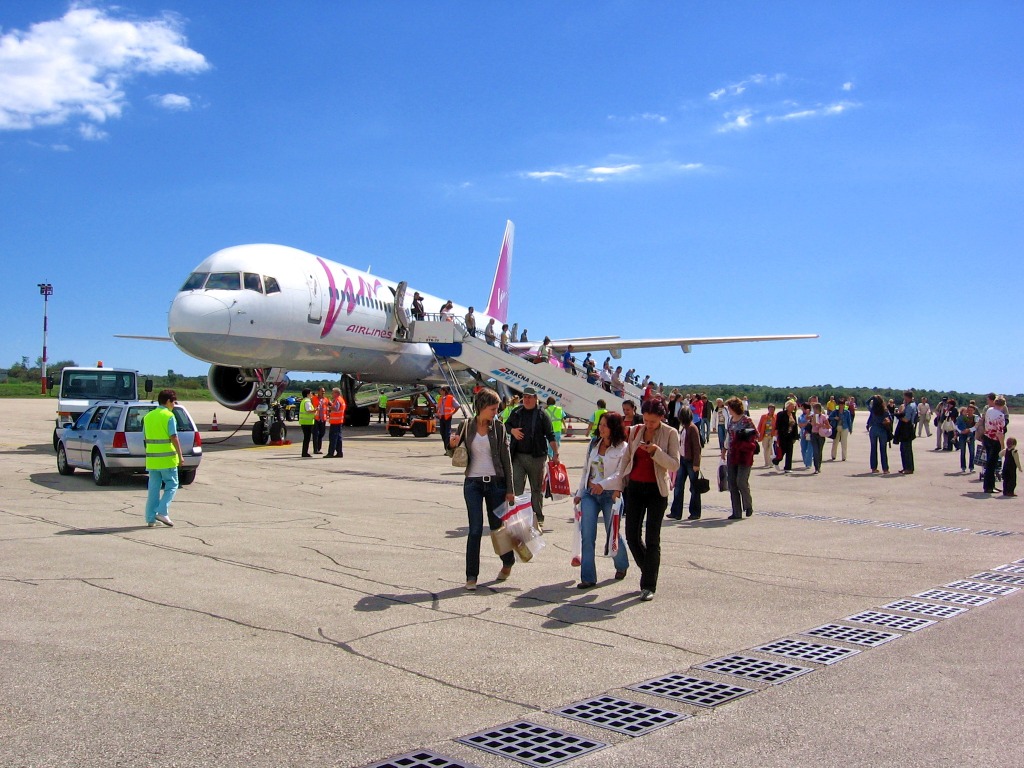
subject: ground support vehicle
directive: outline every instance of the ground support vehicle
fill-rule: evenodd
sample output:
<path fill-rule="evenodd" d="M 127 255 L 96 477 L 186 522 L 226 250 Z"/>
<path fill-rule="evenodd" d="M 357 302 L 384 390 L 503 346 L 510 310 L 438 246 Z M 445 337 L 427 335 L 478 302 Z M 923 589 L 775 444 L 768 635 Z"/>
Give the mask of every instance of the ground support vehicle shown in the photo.
<path fill-rule="evenodd" d="M 59 386 L 56 381 L 51 381 L 50 388 L 57 389 L 58 399 L 54 430 L 52 439 L 54 450 L 58 448 L 58 436 L 60 431 L 74 423 L 90 407 L 103 400 L 134 400 L 139 397 L 137 371 L 128 369 L 96 367 L 67 367 L 61 370 Z M 146 394 L 152 392 L 153 387 L 152 380 L 146 380 Z"/>
<path fill-rule="evenodd" d="M 89 469 L 96 485 L 108 485 L 115 474 L 145 473 L 145 449 L 143 427 L 143 416 L 159 406 L 153 401 L 119 400 L 101 402 L 87 409 L 74 424 L 64 428 L 58 433 L 57 456 L 57 468 L 60 475 L 72 475 L 77 468 Z M 202 458 L 202 441 L 193 419 L 184 406 L 175 405 L 173 409 L 178 437 L 184 461 L 178 472 L 180 485 L 189 485 L 194 481 Z"/>
<path fill-rule="evenodd" d="M 393 437 L 403 437 L 407 432 L 411 432 L 415 437 L 423 438 L 435 433 L 437 428 L 432 407 L 425 405 L 413 405 L 413 401 L 406 399 L 397 399 L 389 402 L 388 407 L 388 433 Z"/>

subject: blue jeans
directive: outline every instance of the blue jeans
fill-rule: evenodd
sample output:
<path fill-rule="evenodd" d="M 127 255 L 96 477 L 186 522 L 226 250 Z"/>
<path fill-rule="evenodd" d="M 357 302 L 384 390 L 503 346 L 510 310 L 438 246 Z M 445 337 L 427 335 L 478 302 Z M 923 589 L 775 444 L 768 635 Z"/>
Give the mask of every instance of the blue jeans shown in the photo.
<path fill-rule="evenodd" d="M 887 448 L 889 436 L 887 430 L 877 427 L 871 427 L 869 431 L 870 445 L 870 466 L 873 471 L 878 468 L 879 453 L 880 454 L 881 466 L 884 471 L 888 471 L 889 467 L 888 465 Z"/>
<path fill-rule="evenodd" d="M 469 527 L 466 554 L 466 580 L 474 580 L 479 576 L 480 548 L 483 530 L 483 510 L 486 502 L 488 525 L 490 530 L 498 530 L 502 525 L 501 520 L 492 513 L 505 501 L 506 487 L 503 478 L 494 477 L 487 484 L 480 478 L 466 478 L 464 482 L 464 497 L 467 507 Z M 504 566 L 511 567 L 516 560 L 512 551 L 500 556 Z"/>
<path fill-rule="evenodd" d="M 719 444 L 719 450 L 723 450 L 725 441 L 726 433 L 726 428 L 724 424 L 720 423 L 717 427 L 718 440 Z"/>
<path fill-rule="evenodd" d="M 606 490 L 596 495 L 585 489 L 581 499 L 581 535 L 582 543 L 581 566 L 581 582 L 595 583 L 597 579 L 595 556 L 598 516 L 603 511 L 606 540 L 610 537 L 612 517 L 613 491 Z M 625 542 L 620 532 L 618 540 L 618 551 L 614 558 L 615 570 L 624 571 L 628 569 L 629 563 Z M 620 522 L 620 531 L 624 528 L 624 514 Z"/>
<path fill-rule="evenodd" d="M 701 517 L 701 498 L 696 486 L 697 474 L 691 461 L 681 458 L 679 470 L 677 470 L 675 488 L 670 510 L 668 517 L 681 518 L 683 501 L 683 496 L 687 479 L 690 481 L 690 494 L 688 510 L 690 516 L 696 518 Z"/>
<path fill-rule="evenodd" d="M 328 447 L 326 457 L 343 456 L 343 444 L 342 425 L 338 424 L 332 424 L 329 426 L 328 439 Z"/>
<path fill-rule="evenodd" d="M 962 471 L 967 471 L 969 462 L 969 468 L 972 472 L 975 468 L 974 463 L 974 459 L 976 440 L 974 432 L 966 434 L 960 434 L 959 438 L 960 444 L 960 462 Z"/>
<path fill-rule="evenodd" d="M 145 510 L 145 519 L 147 523 L 155 523 L 157 514 L 167 515 L 170 504 L 174 497 L 179 486 L 178 475 L 178 467 L 168 469 L 148 469 L 148 492 Z M 164 490 L 161 498 L 161 488 Z"/>

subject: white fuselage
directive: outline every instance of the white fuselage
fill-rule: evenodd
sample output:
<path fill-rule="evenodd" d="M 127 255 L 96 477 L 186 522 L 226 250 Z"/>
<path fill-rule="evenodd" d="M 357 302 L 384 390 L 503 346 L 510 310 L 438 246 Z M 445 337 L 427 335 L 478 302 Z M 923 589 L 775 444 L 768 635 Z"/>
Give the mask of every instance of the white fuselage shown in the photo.
<path fill-rule="evenodd" d="M 174 343 L 188 355 L 222 366 L 346 373 L 360 380 L 405 383 L 441 379 L 429 345 L 401 343 L 392 341 L 395 282 L 290 247 L 264 244 L 229 247 L 212 255 L 199 264 L 172 303 L 168 317 L 168 332 Z M 444 300 L 423 293 L 425 311 L 437 314 Z M 477 320 L 480 334 L 490 319 L 480 313 Z M 462 319 L 468 308 L 456 304 L 453 314 Z"/>

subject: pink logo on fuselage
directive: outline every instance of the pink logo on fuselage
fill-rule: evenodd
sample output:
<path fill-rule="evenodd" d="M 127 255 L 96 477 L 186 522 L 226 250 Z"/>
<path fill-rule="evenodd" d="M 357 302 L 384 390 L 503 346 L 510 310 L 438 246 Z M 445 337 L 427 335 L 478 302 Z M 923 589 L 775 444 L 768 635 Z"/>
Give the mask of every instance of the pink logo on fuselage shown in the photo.
<path fill-rule="evenodd" d="M 341 270 L 345 278 L 344 284 L 339 288 L 335 281 L 334 275 L 325 261 L 321 257 L 316 257 L 326 273 L 329 287 L 329 302 L 326 319 L 320 335 L 322 339 L 331 331 L 343 309 L 348 316 L 352 314 L 356 305 L 356 297 L 376 298 L 377 292 L 382 285 L 381 281 L 376 279 L 372 285 L 362 277 L 358 277 L 358 291 L 356 290 L 352 280 L 345 269 Z"/>

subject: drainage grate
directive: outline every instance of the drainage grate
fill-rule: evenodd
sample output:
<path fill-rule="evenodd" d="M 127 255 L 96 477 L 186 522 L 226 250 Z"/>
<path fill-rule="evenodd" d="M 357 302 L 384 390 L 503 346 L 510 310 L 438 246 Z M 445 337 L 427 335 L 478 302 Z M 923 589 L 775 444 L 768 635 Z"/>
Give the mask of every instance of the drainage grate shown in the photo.
<path fill-rule="evenodd" d="M 762 516 L 774 517 L 787 518 L 794 516 L 790 513 L 771 511 L 761 512 L 758 514 Z"/>
<path fill-rule="evenodd" d="M 588 739 L 569 733 L 526 721 L 519 721 L 507 725 L 459 738 L 455 741 L 538 768 L 555 765 L 579 756 L 605 748 L 608 744 Z"/>
<path fill-rule="evenodd" d="M 695 668 L 732 675 L 760 682 L 774 684 L 786 681 L 803 674 L 813 671 L 813 668 L 768 661 L 739 654 L 735 654 L 710 661 Z"/>
<path fill-rule="evenodd" d="M 690 717 L 691 716 L 609 696 L 599 696 L 550 711 L 559 715 L 630 736 L 639 736 Z"/>
<path fill-rule="evenodd" d="M 429 751 L 419 751 L 395 757 L 363 767 L 366 768 L 478 768 L 473 765 L 455 760 Z"/>
<path fill-rule="evenodd" d="M 910 600 L 902 599 L 880 606 L 883 608 L 891 610 L 896 610 L 920 614 L 937 618 L 948 618 L 956 616 L 967 611 L 968 608 L 941 605 Z"/>
<path fill-rule="evenodd" d="M 1013 561 L 1013 564 L 1024 564 L 1024 558 L 1021 559 Z"/>
<path fill-rule="evenodd" d="M 860 653 L 860 651 L 841 647 L 808 642 L 800 640 L 785 638 L 757 647 L 752 650 L 780 655 L 795 659 L 814 662 L 829 665 Z"/>
<path fill-rule="evenodd" d="M 978 595 L 967 594 L 937 589 L 931 589 L 924 592 L 913 595 L 915 597 L 940 601 L 950 603 L 972 606 L 979 606 L 984 605 L 995 600 L 995 598 Z"/>
<path fill-rule="evenodd" d="M 806 520 L 811 521 L 831 521 L 836 519 L 830 516 L 807 514 L 803 515 L 797 515 L 794 519 Z"/>
<path fill-rule="evenodd" d="M 1005 573 L 1024 574 L 1024 565 L 1012 564 L 1005 564 L 993 568 L 993 571 Z"/>
<path fill-rule="evenodd" d="M 922 527 L 918 524 L 910 523 L 890 522 L 879 524 L 879 527 L 891 528 L 900 529 L 910 529 Z"/>
<path fill-rule="evenodd" d="M 845 617 L 845 620 L 880 626 L 905 631 L 917 631 L 936 623 L 932 620 L 915 618 L 869 610 L 852 616 Z"/>
<path fill-rule="evenodd" d="M 628 687 L 628 689 L 660 696 L 692 705 L 709 708 L 717 706 L 754 692 L 754 689 L 672 673 L 660 678 L 650 680 Z"/>
<path fill-rule="evenodd" d="M 983 530 L 975 531 L 976 535 L 981 535 L 1003 537 L 1016 535 L 1016 532 L 1009 531 L 991 530 L 987 529 Z"/>
<path fill-rule="evenodd" d="M 934 526 L 925 528 L 926 531 L 935 532 L 956 533 L 967 532 L 971 530 L 969 528 L 949 526 Z"/>
<path fill-rule="evenodd" d="M 1003 596 L 1011 594 L 1019 590 L 1017 587 L 1007 586 L 969 580 L 964 579 L 952 582 L 943 586 L 952 589 L 957 589 L 999 596 Z"/>
<path fill-rule="evenodd" d="M 1024 585 L 1024 576 L 1020 575 L 1015 575 L 1003 573 L 998 573 L 986 571 L 972 575 L 969 579 L 980 579 L 1005 584 L 1009 584 L 1021 586 Z"/>
<path fill-rule="evenodd" d="M 840 524 L 857 525 L 877 524 L 879 522 L 876 520 L 849 518 L 840 518 L 833 521 Z"/>
<path fill-rule="evenodd" d="M 802 634 L 816 637 L 820 637 L 847 642 L 868 647 L 876 647 L 903 636 L 900 634 L 836 624 L 828 624 L 803 632 Z"/>

